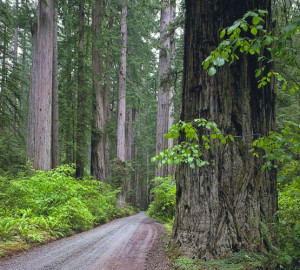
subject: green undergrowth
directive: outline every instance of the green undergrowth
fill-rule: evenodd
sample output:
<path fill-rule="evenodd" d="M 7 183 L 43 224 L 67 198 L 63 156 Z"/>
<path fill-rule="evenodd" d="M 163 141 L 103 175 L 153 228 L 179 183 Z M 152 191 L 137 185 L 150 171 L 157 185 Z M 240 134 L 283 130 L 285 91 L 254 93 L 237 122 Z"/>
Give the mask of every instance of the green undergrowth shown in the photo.
<path fill-rule="evenodd" d="M 180 270 L 227 270 L 231 269 L 234 270 L 267 269 L 273 269 L 271 268 L 266 268 L 267 263 L 267 259 L 265 256 L 255 253 L 251 253 L 240 252 L 232 254 L 232 256 L 226 259 L 222 260 L 215 260 L 207 261 L 196 259 L 191 259 L 184 257 L 180 257 L 175 260 L 173 264 L 173 269 Z"/>
<path fill-rule="evenodd" d="M 176 196 L 176 185 L 173 177 L 169 176 L 170 177 L 157 177 L 150 181 L 153 187 L 150 192 L 151 202 L 147 211 L 146 214 L 157 220 L 161 223 L 170 224 L 174 217 L 175 212 Z"/>
<path fill-rule="evenodd" d="M 130 206 L 119 208 L 117 205 L 117 194 L 120 190 L 114 190 L 110 186 L 98 181 L 88 178 L 78 180 L 73 177 L 75 171 L 71 166 L 65 165 L 47 172 L 30 170 L 29 172 L 20 174 L 13 179 L 8 177 L 0 176 L 0 257 L 22 250 L 25 250 L 34 245 L 45 243 L 83 231 L 117 218 L 132 214 L 136 211 Z"/>

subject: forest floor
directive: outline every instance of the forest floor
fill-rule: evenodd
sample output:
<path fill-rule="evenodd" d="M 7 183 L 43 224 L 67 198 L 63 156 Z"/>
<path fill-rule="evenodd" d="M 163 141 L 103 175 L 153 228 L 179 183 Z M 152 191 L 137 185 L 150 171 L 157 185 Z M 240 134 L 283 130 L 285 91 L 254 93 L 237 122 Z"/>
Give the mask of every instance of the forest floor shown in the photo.
<path fill-rule="evenodd" d="M 82 233 L 47 244 L 5 259 L 0 260 L 0 270 L 39 270 L 43 269 L 54 270 L 75 270 L 77 269 L 94 270 L 165 270 L 170 269 L 171 264 L 166 253 L 165 245 L 168 239 L 164 238 L 166 233 L 164 227 L 142 213 L 140 213 L 132 216 L 115 220 L 104 225 Z"/>

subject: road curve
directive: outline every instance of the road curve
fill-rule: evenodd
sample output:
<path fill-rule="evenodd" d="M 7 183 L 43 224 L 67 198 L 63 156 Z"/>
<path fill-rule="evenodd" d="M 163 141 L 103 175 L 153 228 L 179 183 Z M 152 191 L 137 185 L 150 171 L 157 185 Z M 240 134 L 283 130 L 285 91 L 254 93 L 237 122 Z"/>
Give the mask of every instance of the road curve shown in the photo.
<path fill-rule="evenodd" d="M 30 251 L 21 253 L 8 259 L 0 260 L 0 270 L 114 270 L 143 270 L 145 266 L 146 257 L 154 242 L 157 241 L 157 227 L 154 221 L 142 212 L 141 213 L 128 217 L 115 220 L 94 229 L 35 248 Z"/>

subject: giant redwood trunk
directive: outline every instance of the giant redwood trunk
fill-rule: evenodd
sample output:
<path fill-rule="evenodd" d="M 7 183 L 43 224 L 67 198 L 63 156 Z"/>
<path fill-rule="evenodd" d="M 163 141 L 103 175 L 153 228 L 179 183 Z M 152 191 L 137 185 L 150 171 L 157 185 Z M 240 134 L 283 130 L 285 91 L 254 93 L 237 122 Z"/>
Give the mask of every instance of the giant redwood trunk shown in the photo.
<path fill-rule="evenodd" d="M 158 100 L 157 117 L 156 140 L 156 154 L 158 154 L 162 151 L 168 148 L 168 142 L 164 136 L 168 131 L 169 119 L 169 95 L 168 74 L 170 66 L 170 39 L 168 29 L 171 17 L 170 16 L 171 9 L 170 8 L 170 0 L 162 0 L 161 3 L 162 5 L 160 23 L 160 40 L 161 46 L 159 54 L 159 77 Z M 166 177 L 168 174 L 168 166 L 163 166 L 159 169 L 156 165 L 155 177 Z"/>
<path fill-rule="evenodd" d="M 102 85 L 102 63 L 101 52 L 99 48 L 98 42 L 101 37 L 101 19 L 102 21 L 101 12 L 101 1 L 97 0 L 93 12 L 93 43 L 92 47 L 93 75 L 93 123 L 92 130 L 91 153 L 91 172 L 94 177 L 98 180 L 104 182 L 107 175 L 106 173 L 105 158 L 106 137 L 105 132 L 105 127 L 107 116 L 107 112 L 105 106 L 105 97 L 106 99 L 105 89 Z"/>
<path fill-rule="evenodd" d="M 234 142 L 230 142 L 205 154 L 204 158 L 211 163 L 201 168 L 191 169 L 188 165 L 182 164 L 176 171 L 177 203 L 173 241 L 178 244 L 182 252 L 189 256 L 209 259 L 228 256 L 233 252 L 244 250 L 249 251 L 256 251 L 262 248 L 263 243 L 260 225 L 260 221 L 267 223 L 271 221 L 277 206 L 276 182 L 275 173 L 267 170 L 262 173 L 261 166 L 263 161 L 254 157 L 249 151 L 252 147 L 252 143 L 258 136 L 266 136 L 274 127 L 274 90 L 270 84 L 258 90 L 254 73 L 258 65 L 256 56 L 240 56 L 240 60 L 231 66 L 227 65 L 218 70 L 216 76 L 210 77 L 200 64 L 219 43 L 219 29 L 230 25 L 237 19 L 242 17 L 246 11 L 257 9 L 268 9 L 270 14 L 271 0 L 233 0 L 227 1 L 215 0 L 211 1 L 205 0 L 186 0 L 186 20 L 182 107 L 181 119 L 185 121 L 191 121 L 196 118 L 202 117 L 217 123 L 224 134 L 231 134 L 236 137 Z M 270 27 L 270 16 L 266 21 L 266 26 Z"/>
<path fill-rule="evenodd" d="M 37 33 L 38 51 L 38 65 L 36 82 L 37 84 L 35 99 L 35 125 L 34 148 L 34 169 L 45 170 L 50 169 L 52 165 L 51 152 L 51 146 L 52 142 L 51 138 L 52 132 L 52 78 L 53 52 L 53 21 L 54 11 L 53 0 L 39 1 L 38 14 L 38 29 Z"/>

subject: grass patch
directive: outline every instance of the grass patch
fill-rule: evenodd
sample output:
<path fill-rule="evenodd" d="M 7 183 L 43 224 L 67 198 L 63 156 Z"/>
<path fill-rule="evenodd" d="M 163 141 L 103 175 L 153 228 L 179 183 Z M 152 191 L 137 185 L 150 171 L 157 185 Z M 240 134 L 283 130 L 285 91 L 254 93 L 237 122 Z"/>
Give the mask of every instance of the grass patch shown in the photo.
<path fill-rule="evenodd" d="M 207 261 L 196 259 L 192 259 L 184 257 L 179 257 L 175 260 L 173 265 L 173 269 L 180 270 L 230 270 L 228 269 L 237 270 L 264 269 L 268 269 L 265 265 L 266 261 L 266 257 L 262 255 L 255 253 L 238 252 L 233 254 L 232 256 L 226 259 L 220 260 L 215 260 Z"/>

